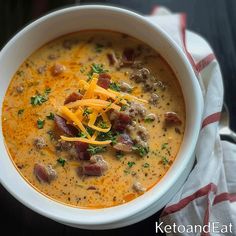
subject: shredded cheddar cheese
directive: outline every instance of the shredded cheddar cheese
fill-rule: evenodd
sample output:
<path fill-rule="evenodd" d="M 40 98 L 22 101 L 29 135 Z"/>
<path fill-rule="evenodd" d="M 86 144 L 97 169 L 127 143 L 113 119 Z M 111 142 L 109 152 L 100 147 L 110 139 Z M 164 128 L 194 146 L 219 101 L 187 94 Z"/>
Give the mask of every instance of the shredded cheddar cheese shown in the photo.
<path fill-rule="evenodd" d="M 99 74 L 94 73 L 89 83 L 84 80 L 79 80 L 79 85 L 81 89 L 86 90 L 82 98 L 82 99 L 69 103 L 61 107 L 61 112 L 66 119 L 68 119 L 68 122 L 73 122 L 74 125 L 79 128 L 82 133 L 83 133 L 84 137 L 69 137 L 61 136 L 61 139 L 67 141 L 78 141 L 98 145 L 106 145 L 112 142 L 109 140 L 102 141 L 96 140 L 99 132 L 106 133 L 110 131 L 111 127 L 111 123 L 108 117 L 107 112 L 112 109 L 115 110 L 120 111 L 122 105 L 126 105 L 128 100 L 137 100 L 141 102 L 147 103 L 147 101 L 128 94 L 115 91 L 108 89 L 107 90 L 97 85 Z M 86 127 L 87 127 L 93 130 L 93 135 L 91 136 L 88 132 Z"/>
<path fill-rule="evenodd" d="M 99 141 L 94 140 L 85 138 L 73 137 L 71 137 L 61 136 L 61 139 L 65 141 L 69 141 L 73 142 L 74 141 L 79 142 L 83 142 L 96 145 L 106 145 L 111 143 L 111 140 Z"/>

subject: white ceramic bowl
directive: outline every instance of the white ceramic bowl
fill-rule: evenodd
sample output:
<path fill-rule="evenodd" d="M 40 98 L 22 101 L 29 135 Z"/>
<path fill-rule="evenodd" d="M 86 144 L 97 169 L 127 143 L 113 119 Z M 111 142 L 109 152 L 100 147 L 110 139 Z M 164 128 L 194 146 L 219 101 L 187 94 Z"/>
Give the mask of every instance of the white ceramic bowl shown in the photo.
<path fill-rule="evenodd" d="M 2 50 L 0 54 L 1 87 L 0 92 L 0 109 L 2 112 L 2 103 L 7 89 L 13 75 L 21 64 L 30 54 L 49 41 L 65 34 L 81 30 L 90 29 L 106 29 L 125 33 L 143 41 L 155 49 L 162 55 L 172 68 L 180 82 L 185 99 L 186 109 L 186 128 L 183 142 L 178 155 L 174 163 L 168 172 L 156 186 L 143 195 L 125 204 L 109 208 L 92 210 L 76 208 L 65 205 L 52 200 L 39 193 L 26 182 L 15 168 L 9 157 L 5 146 L 1 127 L 0 140 L 0 148 L 1 152 L 0 165 L 0 180 L 2 185 L 18 200 L 31 209 L 58 222 L 76 227 L 90 229 L 104 229 L 122 227 L 142 220 L 158 211 L 166 204 L 182 185 L 190 171 L 194 161 L 194 151 L 200 129 L 203 104 L 202 97 L 198 82 L 192 69 L 190 64 L 182 51 L 163 30 L 148 21 L 142 16 L 130 11 L 114 7 L 106 6 L 91 5 L 87 6 L 77 6 L 68 8 L 53 12 L 33 22 L 15 35 Z"/>

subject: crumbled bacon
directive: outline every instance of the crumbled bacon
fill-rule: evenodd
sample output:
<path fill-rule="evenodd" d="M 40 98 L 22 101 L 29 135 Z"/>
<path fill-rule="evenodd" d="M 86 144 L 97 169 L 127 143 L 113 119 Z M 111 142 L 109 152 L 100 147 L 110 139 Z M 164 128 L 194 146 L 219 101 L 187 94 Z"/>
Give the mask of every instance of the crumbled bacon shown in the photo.
<path fill-rule="evenodd" d="M 109 80 L 111 80 L 111 76 L 109 74 L 103 73 L 101 74 L 99 74 L 99 76 L 97 84 L 101 87 L 105 89 L 108 89 L 110 85 L 111 81 Z"/>
<path fill-rule="evenodd" d="M 75 142 L 75 145 L 76 151 L 78 155 L 78 159 L 83 160 L 89 160 L 90 158 L 90 153 L 87 151 L 88 147 L 88 143 L 80 142 Z"/>
<path fill-rule="evenodd" d="M 123 132 L 127 126 L 127 125 L 131 123 L 131 117 L 128 115 L 122 112 L 118 112 L 114 110 L 110 113 L 110 119 L 112 123 L 112 126 L 113 130 L 121 132 Z"/>
<path fill-rule="evenodd" d="M 82 95 L 79 93 L 74 92 L 72 93 L 65 99 L 64 104 L 65 105 L 69 103 L 74 102 L 78 100 L 81 100 L 83 96 L 84 95 Z"/>
<path fill-rule="evenodd" d="M 117 138 L 117 142 L 113 147 L 114 149 L 125 152 L 131 152 L 132 150 L 132 146 L 134 145 L 129 135 L 124 133 L 125 134 L 120 134 Z"/>
<path fill-rule="evenodd" d="M 78 134 L 78 130 L 73 126 L 69 124 L 67 124 L 67 121 L 62 117 L 58 115 L 55 115 L 54 118 L 55 124 L 58 129 L 58 130 L 62 131 L 65 134 L 69 136 L 76 136 Z"/>
<path fill-rule="evenodd" d="M 133 64 L 135 59 L 135 53 L 134 49 L 130 48 L 125 48 L 123 52 L 122 59 L 122 66 L 128 66 Z"/>
<path fill-rule="evenodd" d="M 51 165 L 46 166 L 42 164 L 36 163 L 34 166 L 34 173 L 36 177 L 39 181 L 40 182 L 50 183 L 52 180 L 56 178 L 57 174 L 55 170 L 53 169 Z"/>
<path fill-rule="evenodd" d="M 172 112 L 166 112 L 164 115 L 165 121 L 166 123 L 171 124 L 181 125 L 182 123 L 182 122 L 179 118 L 177 114 L 178 113 Z"/>
<path fill-rule="evenodd" d="M 110 66 L 115 64 L 116 62 L 117 64 L 117 59 L 114 53 L 107 53 L 107 57 L 109 61 L 109 64 Z"/>
<path fill-rule="evenodd" d="M 103 175 L 106 170 L 108 169 L 108 165 L 106 161 L 105 161 L 101 155 L 95 155 L 91 157 L 89 165 L 88 163 L 84 164 L 82 168 L 82 174 L 90 176 L 99 176 Z"/>
<path fill-rule="evenodd" d="M 53 76 L 57 76 L 64 72 L 65 70 L 65 66 L 60 64 L 56 64 L 52 66 L 51 69 L 51 73 Z"/>

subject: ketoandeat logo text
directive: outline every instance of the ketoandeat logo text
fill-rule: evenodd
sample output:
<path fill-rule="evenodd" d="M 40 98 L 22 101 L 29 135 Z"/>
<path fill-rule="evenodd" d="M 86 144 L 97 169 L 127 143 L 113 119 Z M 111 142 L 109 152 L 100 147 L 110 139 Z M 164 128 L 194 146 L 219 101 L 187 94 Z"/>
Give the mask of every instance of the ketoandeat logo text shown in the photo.
<path fill-rule="evenodd" d="M 178 225 L 175 223 L 174 223 L 171 225 L 164 225 L 164 223 L 162 222 L 156 222 L 155 228 L 156 232 L 157 233 L 161 232 L 162 233 L 217 233 L 221 234 L 226 233 L 232 233 L 232 223 L 227 224 L 229 225 L 220 224 L 220 222 L 210 222 L 206 225 Z"/>

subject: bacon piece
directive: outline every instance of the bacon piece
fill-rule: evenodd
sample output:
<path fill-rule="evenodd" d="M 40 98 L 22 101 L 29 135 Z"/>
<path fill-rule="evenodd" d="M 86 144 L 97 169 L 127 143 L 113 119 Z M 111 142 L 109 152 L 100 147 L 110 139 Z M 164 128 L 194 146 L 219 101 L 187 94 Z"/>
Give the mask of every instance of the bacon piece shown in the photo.
<path fill-rule="evenodd" d="M 103 73 L 101 74 L 99 74 L 99 76 L 97 84 L 101 87 L 105 89 L 108 89 L 110 85 L 111 81 L 109 80 L 111 80 L 111 76 L 109 74 Z"/>
<path fill-rule="evenodd" d="M 74 92 L 72 93 L 65 99 L 64 104 L 65 105 L 69 103 L 74 102 L 78 100 L 81 100 L 83 96 L 84 95 L 82 95 L 79 93 Z"/>
<path fill-rule="evenodd" d="M 112 125 L 112 129 L 120 132 L 123 132 L 127 126 L 127 125 L 131 123 L 131 117 L 128 115 L 122 112 L 118 112 L 114 110 L 110 113 L 110 118 Z"/>
<path fill-rule="evenodd" d="M 36 163 L 34 166 L 34 173 L 36 177 L 39 181 L 40 182 L 50 183 L 50 182 L 56 178 L 57 174 L 55 170 L 53 169 L 51 165 L 46 166 L 42 164 Z"/>
<path fill-rule="evenodd" d="M 103 175 L 106 170 L 108 169 L 108 165 L 106 161 L 103 159 L 102 155 L 95 155 L 91 157 L 90 162 L 89 164 L 84 164 L 82 168 L 82 172 L 84 175 L 95 176 L 99 176 Z"/>
<path fill-rule="evenodd" d="M 129 135 L 124 133 L 124 134 L 119 135 L 117 138 L 117 142 L 113 147 L 114 149 L 125 152 L 132 152 L 132 146 L 134 145 Z"/>
<path fill-rule="evenodd" d="M 73 126 L 69 124 L 67 124 L 67 121 L 62 117 L 58 115 L 55 115 L 54 118 L 55 123 L 57 128 L 65 134 L 69 136 L 76 136 L 78 134 L 78 130 Z"/>
<path fill-rule="evenodd" d="M 116 62 L 117 64 L 117 59 L 114 53 L 107 53 L 107 57 L 109 61 L 109 64 L 110 66 L 115 64 Z"/>
<path fill-rule="evenodd" d="M 66 68 L 65 67 L 65 66 L 60 64 L 56 64 L 52 66 L 51 69 L 51 73 L 53 76 L 57 76 L 64 72 Z"/>
<path fill-rule="evenodd" d="M 165 121 L 166 123 L 171 124 L 181 125 L 182 123 L 182 122 L 177 115 L 177 113 L 173 112 L 166 112 L 164 115 Z"/>
<path fill-rule="evenodd" d="M 88 143 L 79 142 L 75 142 L 75 145 L 76 151 L 78 155 L 78 159 L 83 160 L 89 160 L 90 158 L 90 153 L 87 151 L 88 147 Z"/>
<path fill-rule="evenodd" d="M 122 59 L 122 66 L 129 66 L 133 64 L 135 59 L 135 54 L 134 49 L 130 48 L 125 48 L 123 52 Z"/>

